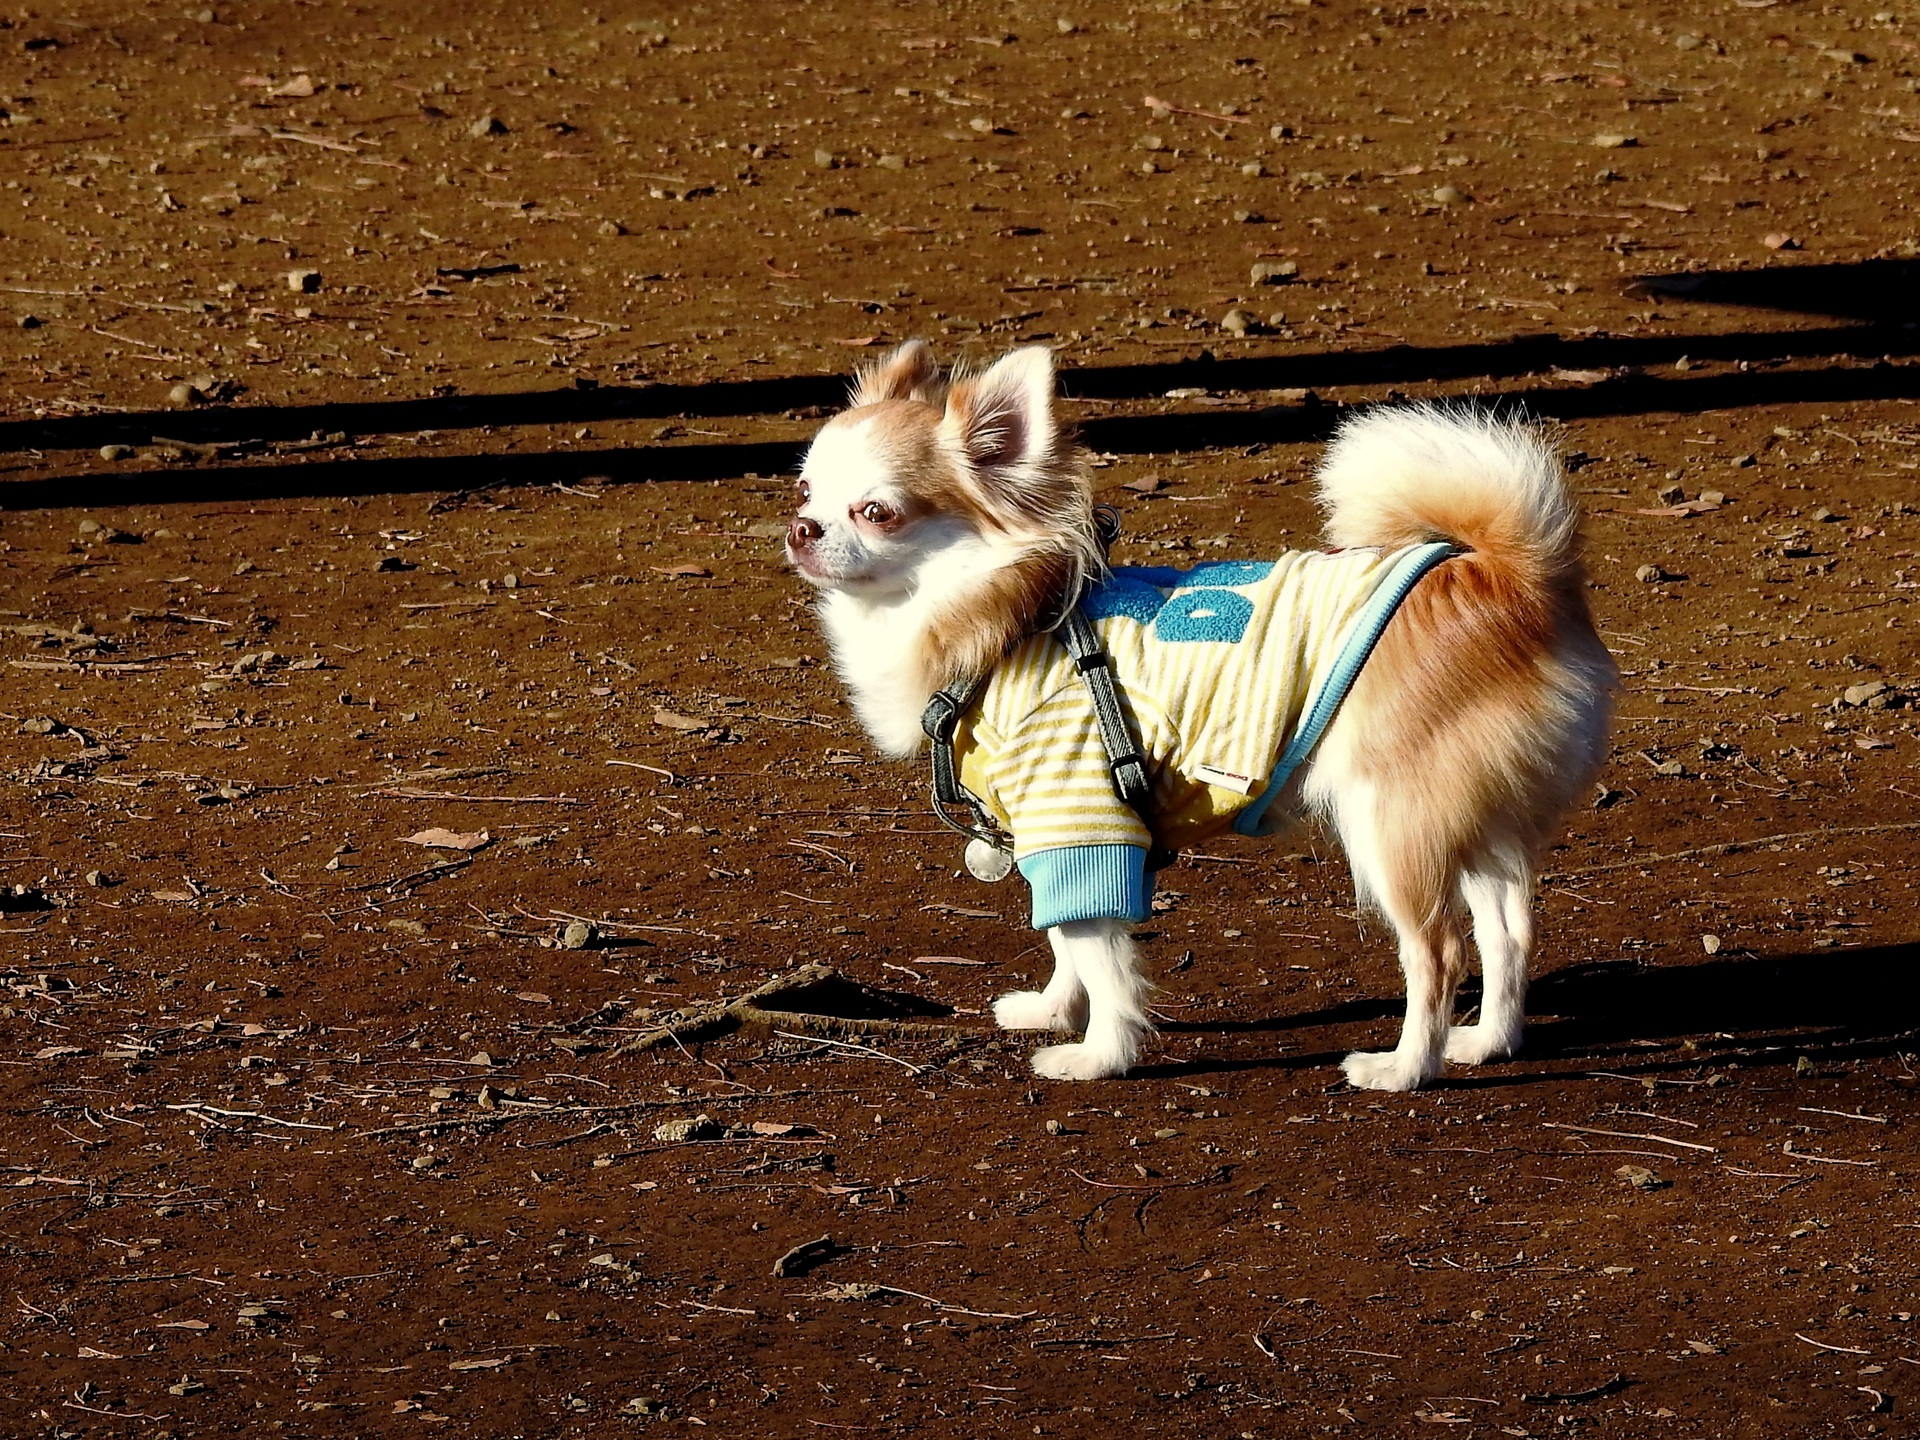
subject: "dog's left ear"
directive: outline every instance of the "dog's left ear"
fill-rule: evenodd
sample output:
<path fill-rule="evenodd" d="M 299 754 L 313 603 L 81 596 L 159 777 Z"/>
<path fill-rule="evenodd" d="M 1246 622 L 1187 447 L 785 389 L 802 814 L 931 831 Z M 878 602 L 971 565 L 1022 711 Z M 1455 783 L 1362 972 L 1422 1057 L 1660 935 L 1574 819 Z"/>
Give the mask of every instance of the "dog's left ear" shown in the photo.
<path fill-rule="evenodd" d="M 850 403 L 855 408 L 890 400 L 912 400 L 928 403 L 933 401 L 938 369 L 931 350 L 922 340 L 912 339 L 902 344 L 883 360 L 860 371 L 857 376 Z"/>
<path fill-rule="evenodd" d="M 1055 457 L 1059 436 L 1053 410 L 1055 375 L 1051 352 L 1044 346 L 1028 346 L 1006 356 L 981 375 L 956 383 L 949 392 L 941 432 L 967 455 L 987 489 L 1006 495 L 1019 492 L 1041 476 Z"/>

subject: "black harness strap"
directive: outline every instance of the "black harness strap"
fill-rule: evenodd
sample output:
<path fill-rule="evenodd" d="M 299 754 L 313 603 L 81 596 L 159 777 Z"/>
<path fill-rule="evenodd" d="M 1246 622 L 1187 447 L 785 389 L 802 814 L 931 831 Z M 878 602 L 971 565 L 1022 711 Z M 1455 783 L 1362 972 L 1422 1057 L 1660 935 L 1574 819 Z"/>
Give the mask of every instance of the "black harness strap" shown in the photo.
<path fill-rule="evenodd" d="M 1144 809 L 1152 788 L 1146 765 L 1119 701 L 1110 660 L 1082 609 L 1076 604 L 1057 632 L 1088 689 L 1102 742 L 1107 755 L 1110 777 L 1116 796 L 1147 819 Z"/>

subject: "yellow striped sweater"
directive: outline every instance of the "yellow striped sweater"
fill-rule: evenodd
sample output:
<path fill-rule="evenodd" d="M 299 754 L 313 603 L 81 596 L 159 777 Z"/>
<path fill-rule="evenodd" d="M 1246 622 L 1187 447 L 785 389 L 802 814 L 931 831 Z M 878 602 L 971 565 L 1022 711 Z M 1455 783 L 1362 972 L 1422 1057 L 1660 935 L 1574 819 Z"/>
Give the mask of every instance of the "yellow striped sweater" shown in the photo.
<path fill-rule="evenodd" d="M 1265 809 L 1300 758 L 1285 748 L 1309 709 L 1321 719 L 1309 729 L 1314 740 L 1404 594 L 1450 547 L 1427 544 L 1388 554 L 1370 549 L 1289 552 L 1273 562 L 1211 562 L 1188 569 L 1120 569 L 1081 602 L 1111 660 L 1117 688 L 1152 777 L 1151 829 L 1114 791 L 1090 693 L 1056 635 L 1030 635 L 999 664 L 960 722 L 953 748 L 961 782 L 1013 837 L 1015 862 L 1032 886 L 1036 929 L 1091 918 L 1145 919 L 1151 891 L 1144 864 L 1151 846 L 1172 850 L 1230 828 L 1257 834 Z"/>

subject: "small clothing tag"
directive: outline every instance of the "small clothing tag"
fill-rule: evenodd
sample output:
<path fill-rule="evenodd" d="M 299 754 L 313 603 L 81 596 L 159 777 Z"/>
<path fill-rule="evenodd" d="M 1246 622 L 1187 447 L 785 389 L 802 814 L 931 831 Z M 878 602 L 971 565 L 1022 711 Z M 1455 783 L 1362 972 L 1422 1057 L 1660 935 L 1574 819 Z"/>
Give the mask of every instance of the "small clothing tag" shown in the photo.
<path fill-rule="evenodd" d="M 1231 790 L 1242 795 L 1251 794 L 1256 782 L 1253 777 L 1229 771 L 1209 765 L 1194 765 L 1192 773 L 1194 778 L 1208 785 Z"/>

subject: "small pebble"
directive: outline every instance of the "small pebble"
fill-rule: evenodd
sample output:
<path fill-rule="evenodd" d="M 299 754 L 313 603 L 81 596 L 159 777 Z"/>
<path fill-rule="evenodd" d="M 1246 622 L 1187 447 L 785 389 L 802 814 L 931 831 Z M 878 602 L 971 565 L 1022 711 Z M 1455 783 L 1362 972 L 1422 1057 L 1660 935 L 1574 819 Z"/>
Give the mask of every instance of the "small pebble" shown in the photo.
<path fill-rule="evenodd" d="M 1665 573 L 1659 565 L 1646 564 L 1639 567 L 1635 572 L 1635 579 L 1642 583 L 1657 583 L 1667 578 Z"/>
<path fill-rule="evenodd" d="M 827 169 L 837 168 L 839 161 L 832 151 L 822 148 L 818 148 L 813 153 L 813 161 L 818 168 Z"/>
<path fill-rule="evenodd" d="M 176 384 L 169 389 L 167 399 L 169 404 L 177 408 L 190 407 L 203 398 L 200 391 L 190 383 L 182 382 Z"/>
<path fill-rule="evenodd" d="M 1454 205 L 1468 202 L 1469 197 L 1455 186 L 1449 185 L 1443 185 L 1435 189 L 1432 193 L 1432 199 L 1436 204 L 1445 205 Z"/>
<path fill-rule="evenodd" d="M 875 162 L 878 168 L 895 171 L 901 171 L 907 168 L 907 161 L 905 157 L 898 154 L 889 153 L 880 155 Z"/>
<path fill-rule="evenodd" d="M 287 288 L 290 292 L 308 294 L 317 293 L 321 287 L 321 272 L 311 269 L 296 269 L 286 272 L 284 279 Z"/>
<path fill-rule="evenodd" d="M 1063 35 L 1075 33 L 1078 27 L 1075 22 L 1063 17 L 1056 20 L 1056 30 Z"/>
<path fill-rule="evenodd" d="M 991 133 L 995 128 L 993 121 L 985 117 L 975 116 L 968 121 L 969 128 L 978 133 Z"/>
<path fill-rule="evenodd" d="M 1255 329 L 1256 322 L 1253 316 L 1243 309 L 1236 308 L 1228 311 L 1221 321 L 1221 328 L 1229 334 L 1242 339 Z"/>
<path fill-rule="evenodd" d="M 23 329 L 36 329 L 41 327 L 43 323 L 37 316 L 30 314 L 21 314 L 17 320 L 17 325 Z"/>
<path fill-rule="evenodd" d="M 567 925 L 561 935 L 561 947 L 570 950 L 582 950 L 590 948 L 597 937 L 597 933 L 594 926 L 588 922 L 576 920 Z"/>
<path fill-rule="evenodd" d="M 133 446 L 116 443 L 110 443 L 100 447 L 98 452 L 99 456 L 103 461 L 114 462 L 125 460 L 133 457 L 136 453 Z"/>
<path fill-rule="evenodd" d="M 628 232 L 625 226 L 615 220 L 603 220 L 597 228 L 600 235 L 607 236 L 625 236 Z"/>
<path fill-rule="evenodd" d="M 482 138 L 509 133 L 509 127 L 495 116 L 488 115 L 475 120 L 468 128 L 468 134 L 474 138 Z"/>
<path fill-rule="evenodd" d="M 1264 176 L 1266 172 L 1262 163 L 1258 159 L 1241 164 L 1240 172 L 1244 177 L 1257 178 Z"/>
<path fill-rule="evenodd" d="M 1594 136 L 1592 142 L 1593 147 L 1608 149 L 1637 147 L 1637 138 L 1630 135 L 1613 133 L 1601 133 Z"/>
<path fill-rule="evenodd" d="M 1251 283 L 1258 285 L 1272 285 L 1285 283 L 1298 275 L 1299 269 L 1297 262 L 1288 260 L 1277 262 L 1260 262 L 1252 265 L 1250 275 Z"/>

